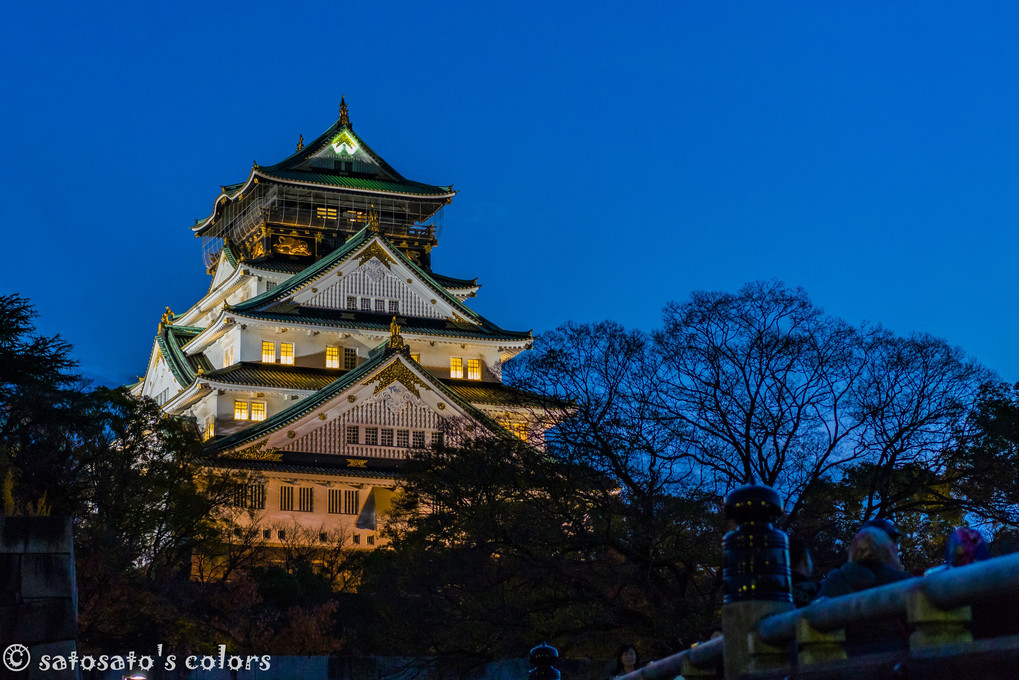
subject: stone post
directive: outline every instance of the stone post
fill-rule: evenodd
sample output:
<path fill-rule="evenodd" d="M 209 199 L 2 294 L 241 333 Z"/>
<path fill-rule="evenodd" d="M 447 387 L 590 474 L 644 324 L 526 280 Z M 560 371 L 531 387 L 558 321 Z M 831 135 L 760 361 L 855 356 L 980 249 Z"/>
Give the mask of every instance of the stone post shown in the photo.
<path fill-rule="evenodd" d="M 947 610 L 938 607 L 920 589 L 909 593 L 907 601 L 907 619 L 914 630 L 909 639 L 909 646 L 913 651 L 946 645 L 973 642 L 973 637 L 968 628 L 972 618 L 970 606 L 963 606 Z"/>
<path fill-rule="evenodd" d="M 744 672 L 784 666 L 789 658 L 787 649 L 766 644 L 756 636 L 757 621 L 768 615 L 793 609 L 787 534 L 773 527 L 772 522 L 783 515 L 780 497 L 772 488 L 761 485 L 748 485 L 731 492 L 725 500 L 726 516 L 738 526 L 723 537 L 724 566 L 723 575 L 725 591 L 722 613 L 722 624 L 724 640 L 724 668 L 726 680 L 735 680 Z"/>
<path fill-rule="evenodd" d="M 553 647 L 545 643 L 530 649 L 529 658 L 533 668 L 527 672 L 529 680 L 560 680 L 561 675 L 559 670 L 554 666 L 555 662 L 558 657 L 558 651 Z"/>

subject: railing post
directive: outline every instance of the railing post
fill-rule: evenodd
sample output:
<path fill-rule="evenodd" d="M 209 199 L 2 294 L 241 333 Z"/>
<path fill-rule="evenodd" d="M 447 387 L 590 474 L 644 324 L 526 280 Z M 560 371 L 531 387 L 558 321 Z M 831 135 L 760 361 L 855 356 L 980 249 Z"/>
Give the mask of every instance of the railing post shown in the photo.
<path fill-rule="evenodd" d="M 797 666 L 804 666 L 848 659 L 844 646 L 845 638 L 845 629 L 826 632 L 817 630 L 804 618 L 800 618 L 796 623 Z"/>
<path fill-rule="evenodd" d="M 776 491 L 767 486 L 749 485 L 735 490 L 728 495 L 725 502 L 726 516 L 738 525 L 736 529 L 726 534 L 723 540 L 725 596 L 722 611 L 722 624 L 724 640 L 724 667 L 726 680 L 735 680 L 744 672 L 785 666 L 787 661 L 787 650 L 763 643 L 755 634 L 758 620 L 768 615 L 793 609 L 787 535 L 773 526 L 772 522 L 783 515 L 781 501 Z"/>
<path fill-rule="evenodd" d="M 931 601 L 922 590 L 913 590 L 907 596 L 907 620 L 914 630 L 909 639 L 910 650 L 918 650 L 950 644 L 973 642 L 973 637 L 968 627 L 972 617 L 970 606 L 963 606 L 947 610 L 940 608 Z"/>
<path fill-rule="evenodd" d="M 715 666 L 701 667 L 694 666 L 688 658 L 683 658 L 682 665 L 681 675 L 684 680 L 714 680 L 717 676 Z"/>
<path fill-rule="evenodd" d="M 558 651 L 553 647 L 545 643 L 530 649 L 529 658 L 533 668 L 527 672 L 529 680 L 560 680 L 561 675 L 559 670 L 554 666 L 555 662 L 558 657 Z"/>

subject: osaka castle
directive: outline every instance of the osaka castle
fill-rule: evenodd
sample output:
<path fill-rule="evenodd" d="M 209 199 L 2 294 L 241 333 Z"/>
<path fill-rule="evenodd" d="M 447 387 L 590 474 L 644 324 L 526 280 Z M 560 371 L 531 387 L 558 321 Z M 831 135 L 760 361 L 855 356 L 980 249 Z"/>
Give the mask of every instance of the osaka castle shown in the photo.
<path fill-rule="evenodd" d="M 455 423 L 501 435 L 525 436 L 528 420 L 527 396 L 501 383 L 502 364 L 531 345 L 532 333 L 502 329 L 464 304 L 480 289 L 476 279 L 455 278 L 432 270 L 432 250 L 439 244 L 435 220 L 456 193 L 451 186 L 436 186 L 405 179 L 355 132 L 342 99 L 337 121 L 310 144 L 298 143 L 296 153 L 273 165 L 254 165 L 243 182 L 222 187 L 209 215 L 191 227 L 204 244 L 210 281 L 208 292 L 183 313 L 166 312 L 160 321 L 144 378 L 131 388 L 133 395 L 155 399 L 167 414 L 194 418 L 205 435 L 209 468 L 245 475 L 237 497 L 267 541 L 285 540 L 288 525 L 323 536 L 340 530 L 356 547 L 375 545 L 377 520 L 398 484 L 400 464 L 414 450 L 442 443 L 445 430 Z"/>

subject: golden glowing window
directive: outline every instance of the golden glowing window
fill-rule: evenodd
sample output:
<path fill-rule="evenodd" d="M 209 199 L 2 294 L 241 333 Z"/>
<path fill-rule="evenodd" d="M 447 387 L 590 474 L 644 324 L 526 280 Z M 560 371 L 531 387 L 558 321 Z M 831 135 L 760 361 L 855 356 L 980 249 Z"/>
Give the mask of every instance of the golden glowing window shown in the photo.
<path fill-rule="evenodd" d="M 280 363 L 286 365 L 294 365 L 294 347 L 293 343 L 280 343 Z"/>
<path fill-rule="evenodd" d="M 274 342 L 264 341 L 262 343 L 262 362 L 267 363 L 275 363 L 275 346 Z"/>
<path fill-rule="evenodd" d="M 456 357 L 452 357 L 450 360 L 450 378 L 463 378 L 463 362 L 462 358 Z"/>
<path fill-rule="evenodd" d="M 509 431 L 518 438 L 525 441 L 528 439 L 527 428 L 526 424 L 522 422 L 512 421 L 499 421 L 499 424 Z"/>
<path fill-rule="evenodd" d="M 318 218 L 323 219 L 331 219 L 335 220 L 338 215 L 336 208 L 324 207 L 317 207 L 316 212 Z"/>
<path fill-rule="evenodd" d="M 326 347 L 326 368 L 339 368 L 339 347 Z"/>
<path fill-rule="evenodd" d="M 250 406 L 250 419 L 253 421 L 260 421 L 265 420 L 266 414 L 266 404 L 259 402 L 252 402 Z"/>
<path fill-rule="evenodd" d="M 215 434 L 215 419 L 213 416 L 209 416 L 205 422 L 205 426 L 203 432 L 203 441 L 207 441 L 212 438 Z"/>
<path fill-rule="evenodd" d="M 225 349 L 224 354 L 224 367 L 233 365 L 234 361 L 234 349 L 232 346 Z"/>
<path fill-rule="evenodd" d="M 469 359 L 467 363 L 467 378 L 470 380 L 480 380 L 481 376 L 480 359 Z"/>
<path fill-rule="evenodd" d="M 248 402 L 244 401 L 235 400 L 234 405 L 234 420 L 248 420 L 249 416 L 248 407 Z"/>

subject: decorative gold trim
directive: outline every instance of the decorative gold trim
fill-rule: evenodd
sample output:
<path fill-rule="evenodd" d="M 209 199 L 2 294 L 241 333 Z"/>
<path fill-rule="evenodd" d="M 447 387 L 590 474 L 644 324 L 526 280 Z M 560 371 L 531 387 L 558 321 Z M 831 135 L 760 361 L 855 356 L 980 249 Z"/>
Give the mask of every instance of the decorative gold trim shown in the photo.
<path fill-rule="evenodd" d="M 363 250 L 358 257 L 358 262 L 359 266 L 364 264 L 373 258 L 379 259 L 388 269 L 396 262 L 389 254 L 377 241 L 373 241 L 370 245 Z"/>
<path fill-rule="evenodd" d="M 281 461 L 283 456 L 282 452 L 277 448 L 264 448 L 268 442 L 268 437 L 262 441 L 240 450 L 228 454 L 228 457 L 250 460 L 277 461 Z"/>
<path fill-rule="evenodd" d="M 347 398 L 348 402 L 353 403 L 355 403 L 357 399 L 355 395 L 349 395 Z"/>
<path fill-rule="evenodd" d="M 432 388 L 419 378 L 400 361 L 396 360 L 384 369 L 377 375 L 365 381 L 362 385 L 369 385 L 373 382 L 378 381 L 372 394 L 377 394 L 396 382 L 403 384 L 411 393 L 420 398 L 419 386 L 430 392 Z"/>
<path fill-rule="evenodd" d="M 322 413 L 318 415 L 318 419 L 324 421 L 325 421 L 327 417 L 326 414 Z"/>
<path fill-rule="evenodd" d="M 348 467 L 355 468 L 366 468 L 367 463 L 367 459 L 357 459 L 347 458 L 346 461 Z"/>
<path fill-rule="evenodd" d="M 287 436 L 290 440 L 296 437 L 296 432 L 292 430 L 291 430 L 287 432 Z"/>
<path fill-rule="evenodd" d="M 443 410 L 446 408 L 446 404 L 443 402 L 439 402 L 437 405 L 438 410 Z"/>

